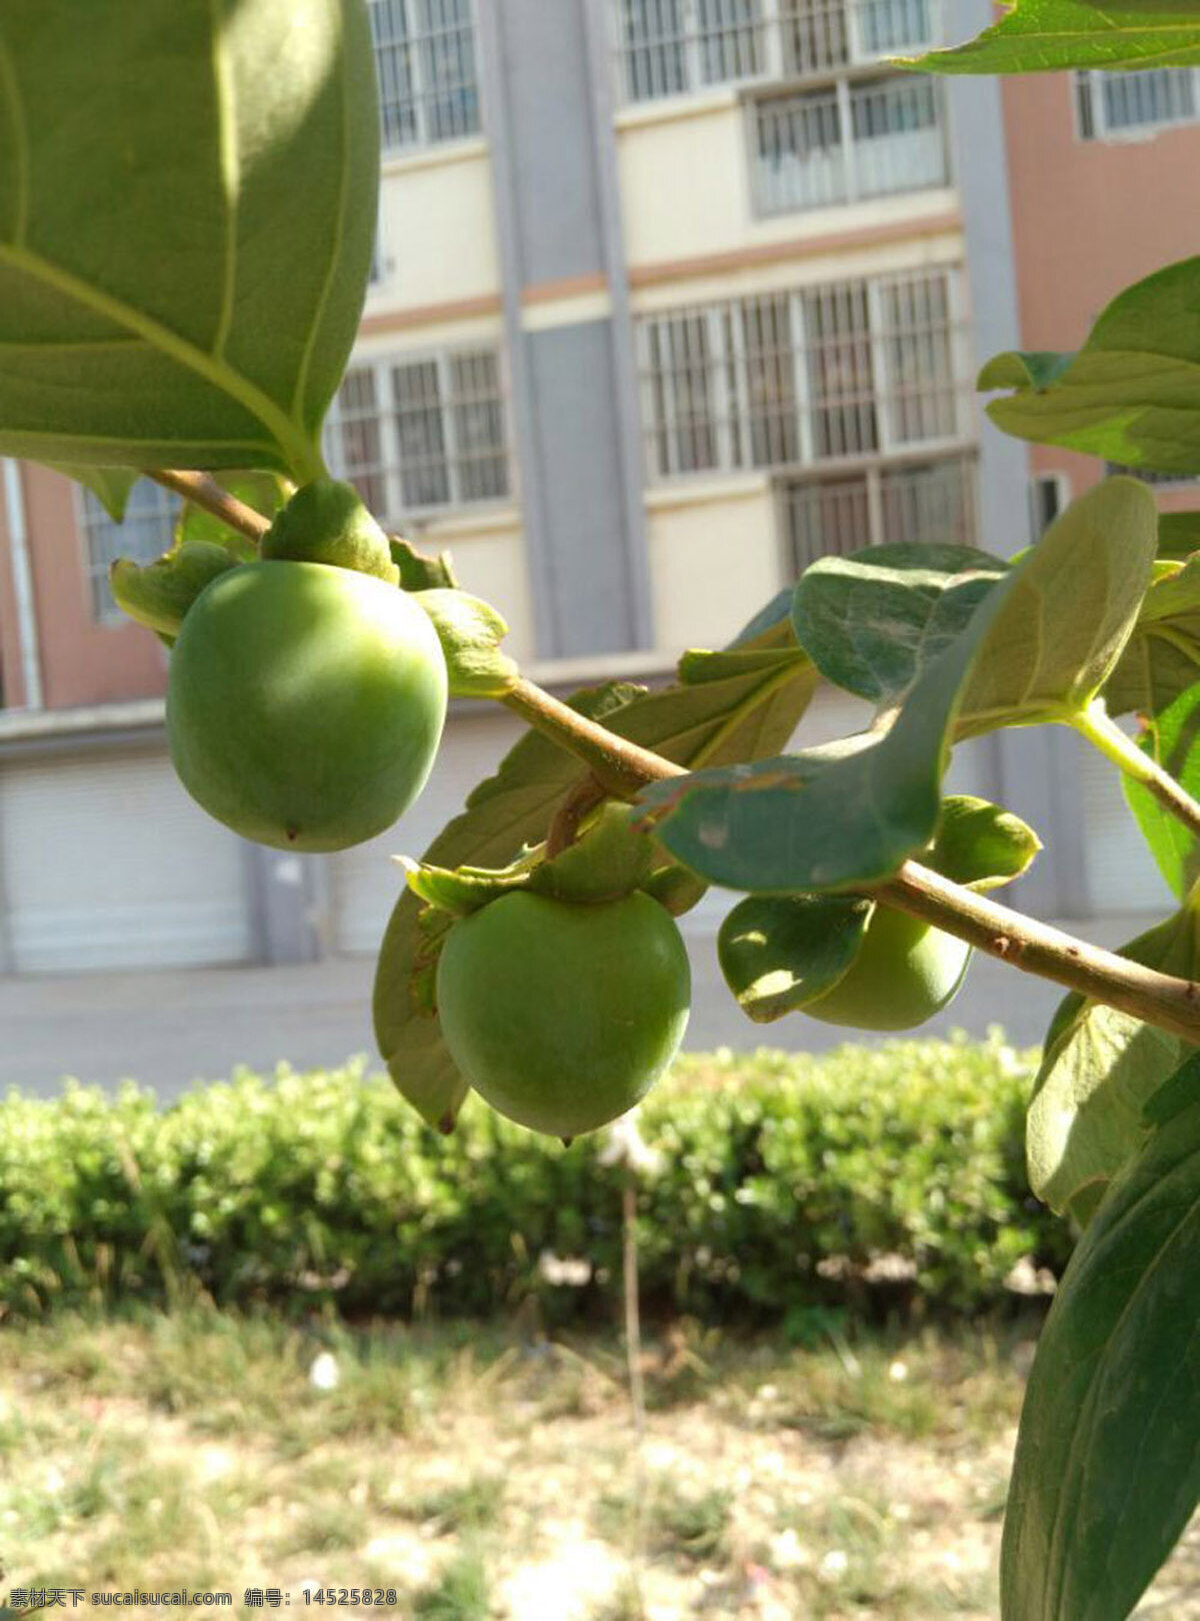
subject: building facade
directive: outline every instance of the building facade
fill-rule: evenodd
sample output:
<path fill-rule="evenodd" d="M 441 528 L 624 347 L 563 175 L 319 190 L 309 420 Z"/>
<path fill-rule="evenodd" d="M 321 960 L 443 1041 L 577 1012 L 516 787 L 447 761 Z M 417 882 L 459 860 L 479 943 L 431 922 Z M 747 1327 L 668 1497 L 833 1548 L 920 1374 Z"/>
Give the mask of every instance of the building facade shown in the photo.
<path fill-rule="evenodd" d="M 989 427 L 972 384 L 981 361 L 1004 348 L 1071 348 L 1121 285 L 1190 250 L 1186 178 L 1200 150 L 1200 89 L 1192 72 L 933 80 L 890 72 L 885 59 L 970 35 L 991 20 L 988 0 L 535 0 L 371 0 L 385 146 L 375 262 L 357 345 L 325 432 L 330 469 L 354 481 L 379 517 L 432 549 L 450 548 L 463 584 L 505 612 L 514 654 L 542 680 L 564 687 L 604 675 L 662 676 L 685 645 L 719 645 L 814 557 L 887 541 L 955 541 L 1010 555 L 1105 469 L 1087 458 L 1022 446 Z M 401 881 L 387 855 L 419 852 L 516 735 L 508 717 L 468 705 L 453 716 L 435 776 L 421 803 L 385 838 L 337 857 L 310 859 L 252 848 L 203 817 L 172 779 L 161 729 L 166 654 L 154 638 L 116 615 L 105 574 L 115 555 L 151 558 L 170 544 L 172 498 L 143 481 L 120 528 L 91 497 L 49 471 L 6 463 L 0 531 L 0 972 L 282 960 L 375 949 Z M 1165 894 L 1111 781 L 1060 738 L 1033 731 L 983 739 L 957 761 L 955 781 L 1026 813 L 1051 847 L 1021 899 L 1046 916 L 1153 911 Z M 861 724 L 855 705 L 827 698 L 802 736 L 825 737 Z"/>

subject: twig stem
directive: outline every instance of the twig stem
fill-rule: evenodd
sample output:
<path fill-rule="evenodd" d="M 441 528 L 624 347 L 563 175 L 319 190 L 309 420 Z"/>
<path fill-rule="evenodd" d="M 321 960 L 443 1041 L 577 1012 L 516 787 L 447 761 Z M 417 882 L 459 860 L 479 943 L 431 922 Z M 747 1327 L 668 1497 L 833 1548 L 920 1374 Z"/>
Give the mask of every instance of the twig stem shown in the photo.
<path fill-rule="evenodd" d="M 1132 780 L 1141 784 L 1182 824 L 1200 838 L 1200 804 L 1166 771 L 1115 723 L 1108 713 L 1102 700 L 1096 700 L 1071 721 L 1075 729 Z"/>
<path fill-rule="evenodd" d="M 154 480 L 212 515 L 257 546 L 270 526 L 271 521 L 226 491 L 208 474 L 193 471 L 157 470 L 148 475 Z"/>

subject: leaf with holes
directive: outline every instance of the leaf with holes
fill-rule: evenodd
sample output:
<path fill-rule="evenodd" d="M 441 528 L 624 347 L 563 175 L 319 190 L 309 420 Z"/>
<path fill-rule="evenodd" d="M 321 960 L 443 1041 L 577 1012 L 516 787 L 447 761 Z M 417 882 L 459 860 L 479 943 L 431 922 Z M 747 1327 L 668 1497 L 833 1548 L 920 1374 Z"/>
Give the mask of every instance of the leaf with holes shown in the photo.
<path fill-rule="evenodd" d="M 105 467 L 273 468 L 306 478 L 321 473 L 318 432 L 355 337 L 369 270 L 377 202 L 379 137 L 372 45 L 362 0 L 152 0 L 104 8 L 89 0 L 8 0 L 0 27 L 0 453 L 50 462 Z"/>
<path fill-rule="evenodd" d="M 904 65 L 931 72 L 997 74 L 1075 69 L 1144 69 L 1200 64 L 1200 18 L 1193 0 L 1107 0 L 1103 7 L 1094 0 L 1010 0 L 1010 8 L 1000 20 L 966 44 L 905 61 Z"/>
<path fill-rule="evenodd" d="M 1183 1531 L 1200 1498 L 1200 1326 L 1195 1306 L 1200 1289 L 1200 1104 L 1194 1103 L 1170 1116 L 1116 1180 L 1069 1264 L 1040 1337 L 1024 1403 L 1007 1506 L 1002 1553 L 1002 1613 L 1006 1621 L 1125 1621 Z"/>
<path fill-rule="evenodd" d="M 1125 466 L 1186 475 L 1200 473 L 1200 257 L 1171 265 L 1122 292 L 1101 314 L 1081 351 L 1066 358 L 1055 376 L 1047 378 L 1044 365 L 1034 371 L 1030 357 L 1012 353 L 997 356 L 980 372 L 980 390 L 1013 389 L 1011 396 L 989 403 L 988 414 L 1004 431 L 1024 439 L 1076 449 Z"/>

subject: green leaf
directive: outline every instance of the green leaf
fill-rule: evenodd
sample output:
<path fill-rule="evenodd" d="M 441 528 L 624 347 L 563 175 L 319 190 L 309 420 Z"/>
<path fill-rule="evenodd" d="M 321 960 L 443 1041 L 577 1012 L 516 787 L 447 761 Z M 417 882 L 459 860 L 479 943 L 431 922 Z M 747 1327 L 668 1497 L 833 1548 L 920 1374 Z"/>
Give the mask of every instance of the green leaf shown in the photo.
<path fill-rule="evenodd" d="M 958 736 L 971 736 L 999 726 L 1057 719 L 1085 709 L 1110 676 L 1135 627 L 1158 549 L 1157 507 L 1146 485 L 1130 478 L 1109 478 L 1070 505 L 1012 573 L 1012 587 L 990 632 L 985 651 L 976 664 L 959 715 Z"/>
<path fill-rule="evenodd" d="M 1180 899 L 1186 896 L 1200 875 L 1200 844 L 1192 833 L 1143 786 L 1124 774 L 1121 779 L 1124 794 L 1166 882 Z M 1200 683 L 1195 683 L 1146 725 L 1139 740 L 1141 748 L 1194 797 L 1200 795 Z"/>
<path fill-rule="evenodd" d="M 140 475 L 135 469 L 79 466 L 56 463 L 48 463 L 54 470 L 76 481 L 92 492 L 115 522 L 119 523 L 123 521 L 130 492 Z"/>
<path fill-rule="evenodd" d="M 1018 0 L 1001 20 L 964 45 L 911 59 L 906 64 L 929 72 L 999 74 L 1068 69 L 1141 69 L 1200 64 L 1200 20 L 1194 0 L 1106 0 L 1102 6 L 1098 0 Z"/>
<path fill-rule="evenodd" d="M 1159 560 L 1186 561 L 1192 554 L 1200 550 L 1200 511 L 1159 513 Z"/>
<path fill-rule="evenodd" d="M 1145 1137 L 1142 1110 L 1148 1098 L 1172 1075 L 1192 1049 L 1183 1039 L 1117 1010 L 1074 994 L 1063 1000 L 1048 1033 L 1044 1057 L 1035 1084 L 1027 1122 L 1027 1152 L 1030 1183 L 1037 1196 L 1060 1212 L 1091 1200 L 1118 1172 Z M 1200 945 L 1195 914 L 1186 908 L 1120 949 L 1120 956 L 1167 973 L 1194 980 L 1200 967 Z"/>
<path fill-rule="evenodd" d="M 1160 1129 L 1117 1179 L 1070 1262 L 1040 1337 L 1022 1414 L 1006 1516 L 1002 1554 L 1002 1613 L 1006 1621 L 1125 1621 L 1186 1526 L 1200 1499 L 1200 1325 L 1195 1306 L 1200 1290 L 1200 1105 L 1194 1104 Z"/>
<path fill-rule="evenodd" d="M 1184 1110 L 1200 1100 L 1200 1053 L 1193 1053 L 1168 1080 L 1150 1096 L 1143 1108 L 1143 1121 L 1150 1126 L 1164 1126 Z"/>
<path fill-rule="evenodd" d="M 567 902 L 586 904 L 621 898 L 641 887 L 649 875 L 657 853 L 653 841 L 635 827 L 629 806 L 618 803 L 605 803 L 577 841 L 553 858 L 538 865 L 529 876 L 531 890 Z"/>
<path fill-rule="evenodd" d="M 750 758 L 755 748 L 774 753 L 789 739 L 811 698 L 818 679 L 808 659 L 796 648 L 785 613 L 751 641 L 730 654 L 690 654 L 682 661 L 680 683 L 655 694 L 622 682 L 574 695 L 572 705 L 627 738 L 686 765 L 702 759 Z M 428 995 L 430 949 L 419 932 L 420 905 L 415 896 L 405 892 L 392 915 L 377 965 L 374 999 L 375 1028 L 380 1051 L 401 1093 L 433 1124 L 457 1114 L 467 1090 L 446 1049 Z M 518 742 L 495 774 L 472 792 L 465 810 L 431 843 L 422 860 L 445 867 L 501 867 L 544 839 L 559 803 L 583 773 L 578 761 L 541 735 L 530 731 Z"/>
<path fill-rule="evenodd" d="M 1145 596 L 1132 637 L 1104 689 L 1105 704 L 1111 715 L 1134 711 L 1150 720 L 1159 715 L 1193 687 L 1200 674 L 1200 558 L 1188 555 L 1175 562 L 1167 549 L 1186 545 L 1191 538 L 1190 526 L 1169 523 L 1160 517 L 1159 548 L 1154 580 Z M 1192 513 L 1174 516 L 1192 518 Z"/>
<path fill-rule="evenodd" d="M 238 564 L 224 547 L 207 542 L 186 542 L 148 565 L 139 565 L 128 559 L 119 559 L 110 568 L 110 585 L 117 604 L 131 618 L 163 636 L 174 639 L 190 606 L 212 580 Z"/>
<path fill-rule="evenodd" d="M 1200 257 L 1171 265 L 1122 292 L 1100 315 L 1085 345 L 1049 380 L 1022 380 L 1017 362 L 1028 372 L 1029 356 L 1000 355 L 980 373 L 979 389 L 1013 387 L 1016 393 L 988 405 L 988 413 L 1004 431 L 1025 439 L 1077 449 L 1125 466 L 1184 474 L 1200 473 Z"/>
<path fill-rule="evenodd" d="M 848 972 L 859 952 L 867 924 L 875 910 L 874 903 L 861 897 L 749 895 L 724 918 L 718 934 L 718 956 L 724 979 L 748 1018 L 758 1023 L 769 1023 L 806 1007 L 832 989 Z"/>
<path fill-rule="evenodd" d="M 1024 874 L 1043 846 L 1035 832 L 1019 817 L 987 801 L 971 796 L 949 796 L 943 801 L 940 821 L 931 850 L 922 857 L 924 863 L 953 881 L 982 893 L 997 888 Z"/>
<path fill-rule="evenodd" d="M 438 589 L 452 590 L 459 587 L 448 552 L 434 558 L 420 552 L 411 543 L 397 536 L 388 536 L 392 560 L 399 572 L 401 588 L 414 593 Z"/>
<path fill-rule="evenodd" d="M 446 662 L 451 696 L 500 698 L 513 687 L 520 673 L 516 662 L 500 650 L 500 643 L 508 633 L 508 625 L 496 610 L 482 600 L 455 589 L 434 589 L 415 592 L 414 599 L 428 614 L 438 634 Z"/>
<path fill-rule="evenodd" d="M 919 634 L 904 665 L 916 678 L 901 707 L 873 732 L 756 766 L 704 772 L 654 785 L 641 795 L 669 852 L 708 881 L 755 893 L 790 894 L 867 886 L 886 877 L 932 840 L 941 810 L 940 786 L 951 739 L 1004 725 L 1065 718 L 1091 701 L 1130 634 L 1153 562 L 1157 540 L 1155 503 L 1145 486 L 1132 479 L 1112 479 L 1073 504 L 1017 567 L 995 576 L 963 630 L 934 657 L 923 662 Z M 909 622 L 920 625 L 923 602 L 946 600 L 937 574 L 929 591 L 919 592 Z M 842 672 L 857 655 L 844 642 L 836 658 Z M 884 585 L 907 602 L 904 579 Z"/>
<path fill-rule="evenodd" d="M 369 20 L 361 0 L 156 0 L 100 8 L 89 0 L 9 0 L 0 35 L 0 453 L 58 463 L 103 467 L 274 468 L 307 478 L 322 471 L 318 432 L 355 337 L 370 264 L 378 193 L 378 115 Z"/>
<path fill-rule="evenodd" d="M 897 702 L 912 686 L 920 671 L 960 635 L 993 585 L 1008 572 L 1008 564 L 972 548 L 944 545 L 892 544 L 863 549 L 847 557 L 825 557 L 807 568 L 795 588 L 792 616 L 797 638 L 827 681 L 883 706 Z"/>

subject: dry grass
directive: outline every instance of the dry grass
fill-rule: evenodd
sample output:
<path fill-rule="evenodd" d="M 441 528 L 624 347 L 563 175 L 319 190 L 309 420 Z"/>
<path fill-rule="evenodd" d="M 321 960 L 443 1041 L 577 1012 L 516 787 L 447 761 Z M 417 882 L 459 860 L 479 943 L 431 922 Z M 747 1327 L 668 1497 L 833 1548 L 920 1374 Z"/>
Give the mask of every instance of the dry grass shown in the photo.
<path fill-rule="evenodd" d="M 564 1344 L 519 1341 L 489 1329 L 350 1331 L 188 1311 L 131 1322 L 67 1320 L 0 1332 L 0 1594 L 21 1587 L 232 1589 L 239 1614 L 247 1586 L 290 1591 L 292 1612 L 306 1610 L 302 1583 L 397 1589 L 396 1613 L 432 1621 L 665 1621 L 700 1616 L 767 1620 L 991 1621 L 1005 1480 L 1033 1328 L 845 1344 L 836 1334 L 807 1349 L 678 1327 L 648 1347 L 646 1445 L 635 1446 L 618 1343 L 603 1337 Z M 1200 1550 L 1192 1548 L 1167 1571 L 1153 1613 L 1179 1621 L 1199 1615 Z M 318 1356 L 337 1384 L 322 1390 L 311 1375 Z"/>

